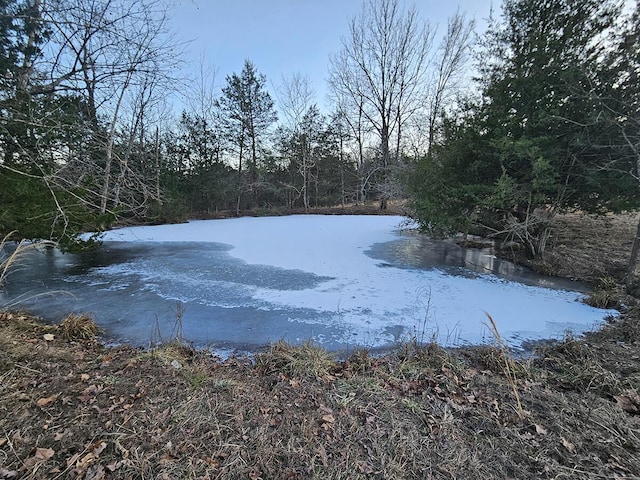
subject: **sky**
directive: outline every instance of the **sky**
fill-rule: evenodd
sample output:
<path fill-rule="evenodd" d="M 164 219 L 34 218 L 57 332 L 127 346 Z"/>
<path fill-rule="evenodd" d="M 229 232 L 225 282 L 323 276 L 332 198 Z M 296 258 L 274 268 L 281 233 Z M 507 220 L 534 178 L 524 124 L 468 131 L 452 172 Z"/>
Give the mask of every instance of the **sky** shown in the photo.
<path fill-rule="evenodd" d="M 203 63 L 206 68 L 216 71 L 214 84 L 218 89 L 225 85 L 226 75 L 241 72 L 245 59 L 250 59 L 261 73 L 266 75 L 271 94 L 282 81 L 283 74 L 288 77 L 295 73 L 308 76 L 316 93 L 316 102 L 321 106 L 325 105 L 329 55 L 340 50 L 340 37 L 348 35 L 348 24 L 350 19 L 361 12 L 362 4 L 360 0 L 180 0 L 171 15 L 172 25 L 179 40 L 189 42 L 185 49 L 186 75 L 198 77 Z M 433 26 L 437 26 L 439 34 L 445 31 L 447 19 L 459 9 L 478 21 L 479 28 L 483 26 L 493 4 L 499 6 L 501 0 L 463 0 L 453 1 L 431 0 L 415 0 L 415 4 L 423 18 Z"/>

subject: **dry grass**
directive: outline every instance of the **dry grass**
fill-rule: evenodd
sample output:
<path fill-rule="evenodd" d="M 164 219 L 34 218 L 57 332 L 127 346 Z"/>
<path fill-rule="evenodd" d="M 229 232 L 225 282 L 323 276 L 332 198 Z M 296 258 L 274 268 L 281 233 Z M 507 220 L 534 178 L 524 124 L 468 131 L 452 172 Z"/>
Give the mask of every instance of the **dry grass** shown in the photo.
<path fill-rule="evenodd" d="M 361 350 L 342 363 L 311 343 L 297 347 L 281 342 L 254 359 L 234 358 L 224 361 L 174 343 L 149 352 L 125 347 L 106 349 L 95 343 L 70 342 L 57 335 L 55 341 L 45 341 L 44 333 L 59 333 L 60 327 L 42 326 L 25 316 L 5 317 L 0 320 L 0 343 L 6 354 L 0 365 L 0 410 L 0 479 L 15 471 L 17 478 L 287 478 L 291 479 L 426 478 L 596 478 L 639 475 L 639 417 L 628 413 L 608 395 L 622 395 L 639 384 L 621 380 L 625 372 L 608 372 L 619 380 L 608 389 L 585 388 L 584 382 L 566 383 L 571 374 L 569 359 L 580 365 L 591 355 L 571 340 L 555 351 L 553 358 L 566 358 L 549 369 L 540 366 L 534 376 L 506 376 L 497 362 L 497 373 L 436 346 L 410 343 L 387 355 L 375 357 Z M 526 418 L 519 417 L 512 408 L 515 383 L 527 408 Z"/>
<path fill-rule="evenodd" d="M 16 242 L 12 240 L 15 232 L 11 232 L 0 240 L 0 290 L 4 286 L 8 278 L 13 270 L 18 267 L 23 256 L 29 251 L 41 247 L 49 248 L 55 246 L 54 242 L 47 241 L 31 242 L 23 240 Z M 9 303 L 0 304 L 0 309 L 16 309 L 25 298 L 19 299 Z"/>
<path fill-rule="evenodd" d="M 88 340 L 95 339 L 100 332 L 99 328 L 90 314 L 87 313 L 79 314 L 72 313 L 63 319 L 60 325 L 61 334 L 65 339 L 80 340 Z"/>
<path fill-rule="evenodd" d="M 256 355 L 256 365 L 260 371 L 266 374 L 278 373 L 292 377 L 321 378 L 326 377 L 333 373 L 337 367 L 335 356 L 331 354 L 324 349 L 316 345 L 311 340 L 299 346 L 295 346 L 283 340 L 282 340 L 270 346 L 269 351 Z"/>
<path fill-rule="evenodd" d="M 32 244 L 22 241 L 17 243 L 15 249 L 10 249 L 9 244 L 13 242 L 11 239 L 15 232 L 11 232 L 0 240 L 0 288 L 4 285 L 11 270 L 17 263 L 26 250 L 30 248 Z"/>
<path fill-rule="evenodd" d="M 544 263 L 534 262 L 533 266 L 539 269 L 543 269 L 554 275 L 581 280 L 597 285 L 600 279 L 610 277 L 622 284 L 624 278 L 638 221 L 638 213 L 597 215 L 590 215 L 578 213 L 567 213 L 556 217 L 554 230 L 548 244 L 548 251 Z"/>
<path fill-rule="evenodd" d="M 625 303 L 624 301 L 626 296 L 622 285 L 616 281 L 613 277 L 608 276 L 599 279 L 593 290 L 585 300 L 588 305 L 598 308 L 609 309 L 614 309 L 618 308 Z"/>
<path fill-rule="evenodd" d="M 488 313 L 485 312 L 489 323 L 485 324 L 488 328 L 493 337 L 496 344 L 499 359 L 499 363 L 503 373 L 507 379 L 510 386 L 513 392 L 514 398 L 516 402 L 516 409 L 518 416 L 524 420 L 525 414 L 521 401 L 518 385 L 517 368 L 512 355 L 508 347 L 504 343 L 496 323 L 492 316 Z"/>
<path fill-rule="evenodd" d="M 586 388 L 583 383 L 566 383 L 568 363 L 558 362 L 548 369 L 541 364 L 533 375 L 506 376 L 498 361 L 496 373 L 468 358 L 432 345 L 407 344 L 385 356 L 372 356 L 366 351 L 355 352 L 347 361 L 338 361 L 312 343 L 296 347 L 280 342 L 254 360 L 236 357 L 225 361 L 174 343 L 151 351 L 122 347 L 105 349 L 96 343 L 65 341 L 56 326 L 43 326 L 26 316 L 0 318 L 0 344 L 5 352 L 0 367 L 0 478 L 50 479 L 54 478 L 111 479 L 144 478 L 283 479 L 564 478 L 631 478 L 640 474 L 640 417 L 626 412 L 613 397 L 627 401 L 638 384 L 624 380 L 625 372 L 609 372 L 618 378 L 618 390 Z M 592 355 L 571 340 L 555 351 L 554 356 L 581 363 Z M 513 407 L 514 382 L 528 411 L 525 419 L 517 415 Z M 57 334 L 54 341 L 43 340 L 46 333 Z M 516 371 L 522 367 L 513 359 Z"/>

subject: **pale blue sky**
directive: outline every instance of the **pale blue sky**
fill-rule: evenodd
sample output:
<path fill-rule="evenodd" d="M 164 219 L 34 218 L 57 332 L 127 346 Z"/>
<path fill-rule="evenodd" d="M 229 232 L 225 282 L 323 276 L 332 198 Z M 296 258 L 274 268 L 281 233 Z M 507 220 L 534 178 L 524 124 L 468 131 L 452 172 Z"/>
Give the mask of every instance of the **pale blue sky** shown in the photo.
<path fill-rule="evenodd" d="M 326 83 L 329 55 L 340 50 L 340 37 L 348 34 L 348 20 L 361 11 L 362 0 L 180 0 L 172 15 L 172 24 L 180 39 L 192 41 L 187 47 L 185 60 L 189 65 L 189 72 L 197 75 L 201 58 L 217 69 L 216 87 L 224 86 L 226 74 L 240 73 L 245 59 L 251 59 L 259 71 L 267 76 L 270 90 L 281 82 L 282 75 L 290 75 L 297 72 L 309 76 L 317 96 L 316 100 L 320 106 L 325 103 Z M 455 12 L 457 8 L 475 18 L 481 26 L 489 13 L 492 3 L 499 7 L 502 0 L 415 0 L 415 4 L 423 17 L 433 25 L 439 26 L 438 33 L 443 32 L 446 27 L 447 18 Z"/>

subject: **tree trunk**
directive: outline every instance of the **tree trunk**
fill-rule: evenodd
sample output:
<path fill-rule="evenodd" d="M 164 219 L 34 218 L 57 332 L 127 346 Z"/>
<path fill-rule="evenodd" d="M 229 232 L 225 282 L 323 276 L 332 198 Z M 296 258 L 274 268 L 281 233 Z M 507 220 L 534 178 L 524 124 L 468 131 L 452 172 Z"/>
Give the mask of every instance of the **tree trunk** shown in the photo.
<path fill-rule="evenodd" d="M 341 207 L 344 211 L 345 203 L 345 176 L 344 178 L 345 170 L 344 160 L 343 141 L 342 134 L 340 137 L 340 151 L 341 183 Z"/>
<path fill-rule="evenodd" d="M 639 219 L 637 227 L 635 236 L 633 241 L 631 253 L 627 267 L 626 275 L 625 280 L 625 285 L 627 293 L 631 294 L 635 288 L 636 282 L 636 278 L 635 273 L 638 260 L 638 257 L 640 253 L 640 219 Z"/>
<path fill-rule="evenodd" d="M 132 72 L 129 72 L 127 76 L 120 92 L 114 111 L 109 130 L 107 141 L 105 156 L 105 167 L 101 194 L 100 213 L 105 214 L 107 210 L 111 178 L 111 171 L 113 159 L 113 154 L 116 132 L 116 128 L 119 117 L 119 111 L 126 91 L 131 80 Z"/>
<path fill-rule="evenodd" d="M 155 166 L 155 200 L 161 203 L 161 192 L 160 179 L 161 175 L 160 156 L 160 146 L 159 127 L 156 125 L 154 154 Z"/>
<path fill-rule="evenodd" d="M 242 177 L 242 168 L 243 154 L 244 138 L 242 135 L 240 139 L 239 152 L 238 179 L 237 188 L 237 199 L 236 212 L 236 216 L 240 217 L 240 211 L 242 191 L 243 184 Z"/>
<path fill-rule="evenodd" d="M 308 184 L 307 158 L 306 133 L 301 135 L 302 150 L 302 154 L 303 186 L 303 200 L 305 214 L 308 210 L 309 205 Z"/>

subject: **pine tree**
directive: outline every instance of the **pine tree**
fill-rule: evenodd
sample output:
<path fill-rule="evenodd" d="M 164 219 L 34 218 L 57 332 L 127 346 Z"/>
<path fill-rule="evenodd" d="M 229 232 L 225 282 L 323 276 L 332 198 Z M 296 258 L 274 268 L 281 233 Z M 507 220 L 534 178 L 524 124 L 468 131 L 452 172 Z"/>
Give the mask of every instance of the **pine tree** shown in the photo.
<path fill-rule="evenodd" d="M 238 160 L 238 191 L 237 212 L 240 210 L 241 198 L 245 188 L 251 188 L 252 184 L 256 182 L 258 171 L 258 156 L 261 144 L 272 124 L 277 120 L 277 116 L 272 98 L 266 88 L 266 77 L 258 72 L 251 60 L 246 60 L 240 76 L 235 73 L 227 77 L 227 84 L 222 90 L 222 96 L 219 100 L 218 105 L 221 110 L 221 117 L 227 140 L 235 147 Z M 247 182 L 244 181 L 243 171 L 245 160 L 248 173 Z"/>

